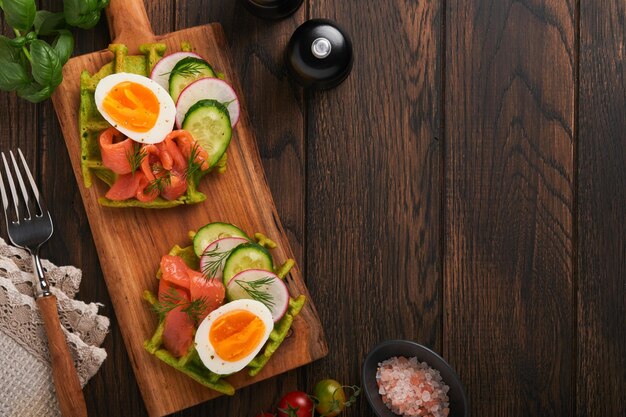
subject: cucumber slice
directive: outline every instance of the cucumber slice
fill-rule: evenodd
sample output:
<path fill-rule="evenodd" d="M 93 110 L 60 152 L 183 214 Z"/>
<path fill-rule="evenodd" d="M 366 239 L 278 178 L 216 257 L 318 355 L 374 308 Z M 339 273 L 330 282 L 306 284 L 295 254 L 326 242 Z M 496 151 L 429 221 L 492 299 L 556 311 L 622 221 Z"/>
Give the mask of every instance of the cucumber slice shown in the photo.
<path fill-rule="evenodd" d="M 207 62 L 200 58 L 189 56 L 178 61 L 171 71 L 169 78 L 169 91 L 175 103 L 177 101 L 182 91 L 189 85 L 198 79 L 215 77 L 215 73 L 212 68 Z"/>
<path fill-rule="evenodd" d="M 241 237 L 249 240 L 248 236 L 240 229 L 232 224 L 219 222 L 214 222 L 206 225 L 199 229 L 195 235 L 193 241 L 194 251 L 197 256 L 201 257 L 204 251 L 210 244 L 219 239 L 227 237 Z"/>
<path fill-rule="evenodd" d="M 232 87 L 226 82 L 217 78 L 205 78 L 195 81 L 182 91 L 176 103 L 176 124 L 180 128 L 186 115 L 191 106 L 203 99 L 212 99 L 224 104 L 227 108 L 231 123 L 231 126 L 235 126 L 239 118 L 240 112 L 240 107 L 237 95 Z"/>
<path fill-rule="evenodd" d="M 231 279 L 240 272 L 245 270 L 254 269 L 269 271 L 274 272 L 272 257 L 267 249 L 255 243 L 247 243 L 239 246 L 234 249 L 226 261 L 223 272 L 223 282 L 226 287 Z"/>
<path fill-rule="evenodd" d="M 200 258 L 200 270 L 205 277 L 209 279 L 218 279 L 222 281 L 224 264 L 233 249 L 242 244 L 249 243 L 248 239 L 240 237 L 227 237 L 217 240 L 208 245 Z"/>
<path fill-rule="evenodd" d="M 263 270 L 252 269 L 243 271 L 233 277 L 228 284 L 227 289 L 227 295 L 229 300 L 252 299 L 261 302 L 269 309 L 272 314 L 272 318 L 275 323 L 279 321 L 284 315 L 288 309 L 290 296 L 286 285 L 278 276 L 273 273 Z"/>
<path fill-rule="evenodd" d="M 171 54 L 164 57 L 156 63 L 151 72 L 150 77 L 165 89 L 169 91 L 169 79 L 172 70 L 177 63 L 184 58 L 193 57 L 201 59 L 201 56 L 192 52 L 178 52 Z"/>
<path fill-rule="evenodd" d="M 209 166 L 212 167 L 217 163 L 225 152 L 230 142 L 232 135 L 232 129 L 227 109 L 220 103 L 214 100 L 207 99 L 198 101 L 189 110 L 182 124 L 182 129 L 189 131 L 194 138 L 200 145 L 210 155 Z"/>

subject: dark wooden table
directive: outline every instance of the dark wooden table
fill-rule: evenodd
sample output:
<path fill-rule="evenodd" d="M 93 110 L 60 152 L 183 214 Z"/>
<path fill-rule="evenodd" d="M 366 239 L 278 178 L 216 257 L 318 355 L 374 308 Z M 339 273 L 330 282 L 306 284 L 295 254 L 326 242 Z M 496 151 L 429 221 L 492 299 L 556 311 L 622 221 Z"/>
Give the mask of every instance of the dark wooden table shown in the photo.
<path fill-rule="evenodd" d="M 249 416 L 274 404 L 282 393 L 298 388 L 310 391 L 317 380 L 329 376 L 350 384 L 359 383 L 361 362 L 370 348 L 384 339 L 401 338 L 418 341 L 444 354 L 466 385 L 473 416 L 626 416 L 626 88 L 626 2 L 614 0 L 409 0 L 309 1 L 291 18 L 278 22 L 261 21 L 245 12 L 234 0 L 147 1 L 155 32 L 160 33 L 216 21 L 224 25 L 236 62 L 272 191 L 323 321 L 331 351 L 326 359 L 238 392 L 234 398 L 222 398 L 177 414 L 183 416 Z M 112 318 L 111 333 L 103 344 L 110 356 L 84 391 L 91 416 L 143 416 L 145 412 L 102 277 L 96 252 L 51 102 L 35 106 L 7 94 L 0 94 L 0 138 L 3 150 L 20 146 L 36 168 L 58 228 L 44 254 L 57 263 L 78 265 L 85 272 L 80 298 L 105 303 L 104 313 Z M 299 24 L 312 16 L 337 19 L 352 35 L 357 55 L 352 76 L 335 91 L 304 93 L 287 80 L 281 57 L 288 38 Z M 77 32 L 77 54 L 106 48 L 109 34 L 103 21 L 95 30 Z M 364 399 L 346 416 L 371 416 Z M 59 9 L 58 0 L 42 0 L 43 7 Z"/>

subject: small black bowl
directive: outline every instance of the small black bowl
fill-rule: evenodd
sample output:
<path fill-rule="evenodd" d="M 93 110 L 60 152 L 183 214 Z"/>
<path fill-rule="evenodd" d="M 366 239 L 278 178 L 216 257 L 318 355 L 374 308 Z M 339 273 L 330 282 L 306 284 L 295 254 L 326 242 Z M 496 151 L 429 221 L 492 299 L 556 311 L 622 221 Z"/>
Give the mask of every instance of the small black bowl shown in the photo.
<path fill-rule="evenodd" d="M 450 412 L 449 417 L 469 417 L 469 409 L 467 399 L 462 385 L 458 376 L 451 366 L 440 356 L 432 350 L 411 341 L 401 340 L 391 340 L 383 342 L 377 346 L 368 354 L 363 365 L 362 374 L 362 383 L 365 394 L 371 407 L 379 417 L 397 417 L 383 402 L 378 390 L 376 379 L 376 374 L 379 363 L 394 356 L 415 357 L 421 362 L 425 362 L 430 366 L 440 372 L 443 380 L 450 388 L 448 395 L 450 402 Z"/>
<path fill-rule="evenodd" d="M 303 0 L 240 0 L 249 12 L 261 18 L 266 19 L 275 20 L 285 18 L 296 12 L 303 2 Z"/>

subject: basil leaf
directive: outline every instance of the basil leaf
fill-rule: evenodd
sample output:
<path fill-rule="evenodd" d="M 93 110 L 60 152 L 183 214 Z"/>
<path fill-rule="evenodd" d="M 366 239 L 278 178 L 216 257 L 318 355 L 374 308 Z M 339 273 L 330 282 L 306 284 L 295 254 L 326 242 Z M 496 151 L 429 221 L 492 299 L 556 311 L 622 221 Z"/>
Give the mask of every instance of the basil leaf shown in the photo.
<path fill-rule="evenodd" d="M 34 103 L 40 102 L 50 97 L 54 90 L 54 87 L 48 86 L 42 86 L 35 82 L 32 83 L 22 88 L 17 90 L 17 94 L 21 97 L 25 99 Z"/>
<path fill-rule="evenodd" d="M 13 91 L 24 87 L 30 83 L 30 78 L 23 65 L 13 62 L 2 63 L 0 67 L 0 90 L 9 91 Z"/>
<path fill-rule="evenodd" d="M 55 88 L 62 82 L 62 66 L 58 54 L 52 47 L 42 40 L 35 40 L 30 44 L 31 64 L 33 78 L 41 85 Z"/>
<path fill-rule="evenodd" d="M 13 62 L 21 60 L 21 49 L 17 47 L 13 44 L 12 39 L 7 38 L 6 36 L 0 35 L 0 63 L 9 62 Z"/>
<path fill-rule="evenodd" d="M 57 30 L 62 29 L 65 25 L 65 20 L 62 12 L 57 13 L 53 13 L 45 10 L 40 10 L 42 11 L 37 11 L 34 22 L 35 31 L 41 36 L 48 36 L 54 34 Z"/>
<path fill-rule="evenodd" d="M 5 14 L 5 18 L 8 24 L 14 28 L 23 31 L 29 30 L 33 24 L 35 18 L 36 10 L 35 0 L 0 0 L 0 6 Z"/>
<path fill-rule="evenodd" d="M 108 4 L 108 0 L 103 1 L 93 0 L 64 0 L 64 17 L 68 24 L 79 27 L 79 28 L 88 29 L 96 25 L 99 20 L 101 10 Z"/>
<path fill-rule="evenodd" d="M 69 30 L 64 29 L 58 31 L 59 33 L 58 37 L 55 40 L 52 45 L 53 48 L 56 52 L 59 58 L 61 65 L 65 64 L 71 55 L 73 50 L 74 44 L 74 38 Z"/>
<path fill-rule="evenodd" d="M 26 39 L 24 36 L 20 36 L 12 39 L 9 39 L 8 41 L 13 47 L 18 48 L 22 48 L 26 43 Z"/>

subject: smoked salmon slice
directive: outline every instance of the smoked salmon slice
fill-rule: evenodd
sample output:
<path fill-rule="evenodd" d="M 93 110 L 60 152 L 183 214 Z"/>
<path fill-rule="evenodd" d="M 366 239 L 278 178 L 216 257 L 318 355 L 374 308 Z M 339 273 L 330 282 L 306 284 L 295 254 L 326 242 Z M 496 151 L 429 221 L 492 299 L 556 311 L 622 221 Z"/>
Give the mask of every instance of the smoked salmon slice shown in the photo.
<path fill-rule="evenodd" d="M 163 279 L 183 288 L 190 289 L 190 280 L 188 272 L 189 269 L 185 263 L 180 257 L 169 255 L 164 255 L 161 259 L 160 266 L 162 274 L 162 279 Z"/>
<path fill-rule="evenodd" d="M 203 274 L 188 267 L 180 257 L 168 255 L 166 255 L 161 258 L 160 266 L 162 274 L 161 281 L 159 288 L 159 297 L 161 297 L 161 285 L 163 285 L 163 291 L 172 286 L 184 289 L 189 291 L 191 302 L 202 298 L 203 310 L 199 318 L 201 320 L 212 311 L 219 307 L 223 304 L 225 297 L 225 288 L 221 280 L 217 279 L 207 279 Z"/>
<path fill-rule="evenodd" d="M 171 171 L 169 175 L 169 180 L 164 184 L 163 189 L 160 194 L 164 199 L 169 200 L 174 200 L 184 195 L 187 189 L 188 185 L 186 179 L 180 175 L 172 171 Z"/>
<path fill-rule="evenodd" d="M 100 148 L 103 165 L 117 174 L 127 174 L 132 172 L 130 161 L 134 154 L 135 150 L 135 142 L 130 139 L 124 139 L 124 135 L 119 132 L 113 126 L 101 132 L 99 139 Z"/>
<path fill-rule="evenodd" d="M 164 279 L 159 279 L 158 299 L 160 303 L 171 301 L 172 298 L 180 298 L 188 300 L 190 299 L 189 290 L 179 286 L 171 282 Z"/>
<path fill-rule="evenodd" d="M 162 274 L 159 285 L 159 302 L 178 304 L 167 313 L 164 320 L 163 344 L 166 349 L 176 357 L 181 357 L 187 353 L 194 340 L 195 326 L 194 320 L 203 320 L 209 313 L 222 305 L 225 297 L 225 288 L 220 279 L 207 279 L 199 272 L 189 268 L 181 258 L 176 256 L 166 255 L 161 258 L 160 266 Z M 190 317 L 190 311 L 186 311 L 189 307 L 189 303 L 200 299 L 202 308 L 197 317 Z"/>
<path fill-rule="evenodd" d="M 173 158 L 169 151 L 165 148 L 164 143 L 161 143 L 156 145 L 160 153 L 160 157 L 161 163 L 164 169 L 167 170 L 172 170 L 174 166 L 174 163 Z"/>
<path fill-rule="evenodd" d="M 105 196 L 107 198 L 114 201 L 121 201 L 136 197 L 142 178 L 146 178 L 140 173 L 133 174 L 129 173 L 123 175 L 119 175 L 116 181 L 108 191 Z"/>
<path fill-rule="evenodd" d="M 199 166 L 201 171 L 208 169 L 208 153 L 195 141 L 190 133 L 184 130 L 176 130 L 167 135 L 161 143 L 140 145 L 131 140 L 126 138 L 116 129 L 112 127 L 103 131 L 99 138 L 100 149 L 104 166 L 112 170 L 118 177 L 106 196 L 109 200 L 120 201 L 134 198 L 144 203 L 151 202 L 160 196 L 164 199 L 170 201 L 176 200 L 185 194 L 188 189 L 188 164 L 192 157 L 194 162 Z"/>
<path fill-rule="evenodd" d="M 191 157 L 193 152 L 195 152 L 194 158 L 194 162 L 200 164 L 202 170 L 208 169 L 209 165 L 208 161 L 209 157 L 208 152 L 203 149 L 194 139 L 190 132 L 184 130 L 175 130 L 166 136 L 165 142 L 170 141 L 176 142 L 178 147 L 188 161 Z M 185 161 L 185 166 L 188 164 Z"/>
<path fill-rule="evenodd" d="M 140 174 L 141 179 L 137 190 L 135 196 L 136 199 L 142 202 L 149 202 L 154 200 L 159 194 L 158 189 L 149 187 L 151 183 L 151 181 L 147 179 L 145 175 L 142 173 Z"/>
<path fill-rule="evenodd" d="M 202 312 L 199 316 L 199 320 L 203 319 L 211 312 L 224 304 L 225 294 L 225 287 L 220 279 L 208 279 L 199 272 L 190 270 L 190 290 L 191 300 L 202 299 L 204 308 Z"/>
<path fill-rule="evenodd" d="M 171 132 L 165 139 L 162 143 L 164 149 L 172 159 L 173 163 L 173 168 L 179 172 L 184 172 L 187 167 L 187 161 L 185 157 L 177 145 L 172 138 Z"/>
<path fill-rule="evenodd" d="M 180 357 L 186 354 L 193 342 L 195 329 L 194 322 L 188 313 L 183 311 L 186 305 L 189 301 L 186 294 L 182 292 L 179 304 L 167 313 L 164 320 L 163 339 L 163 344 L 166 349 L 176 357 Z"/>

